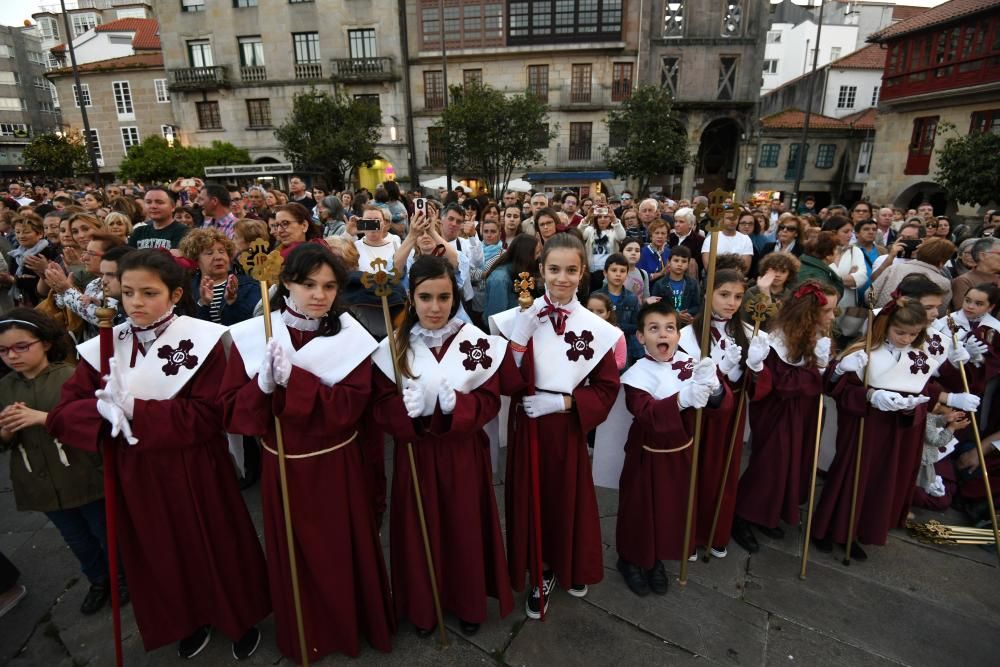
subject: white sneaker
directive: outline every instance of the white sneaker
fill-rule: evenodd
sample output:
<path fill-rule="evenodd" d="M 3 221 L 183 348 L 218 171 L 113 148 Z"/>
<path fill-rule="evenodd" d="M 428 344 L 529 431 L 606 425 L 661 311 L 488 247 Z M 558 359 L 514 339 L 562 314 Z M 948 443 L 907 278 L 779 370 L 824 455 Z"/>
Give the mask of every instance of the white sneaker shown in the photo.
<path fill-rule="evenodd" d="M 710 550 L 711 555 L 716 558 L 724 558 L 729 554 L 726 547 L 717 548 L 713 546 Z"/>
<path fill-rule="evenodd" d="M 0 617 L 2 617 L 17 605 L 25 596 L 27 592 L 26 587 L 18 584 L 12 587 L 7 591 L 0 595 Z"/>
<path fill-rule="evenodd" d="M 588 594 L 589 590 L 588 586 L 585 584 L 580 585 L 575 585 L 567 589 L 567 592 L 572 596 L 579 598 L 583 598 Z"/>
<path fill-rule="evenodd" d="M 691 555 L 688 559 L 689 562 L 697 562 L 698 558 L 698 556 L 697 551 Z"/>
<path fill-rule="evenodd" d="M 530 618 L 536 620 L 540 619 L 543 611 L 538 587 L 536 585 L 525 599 L 525 605 L 526 615 Z M 544 612 L 547 614 L 552 591 L 553 591 L 556 583 L 554 574 L 543 574 L 543 585 L 545 601 L 544 606 Z"/>

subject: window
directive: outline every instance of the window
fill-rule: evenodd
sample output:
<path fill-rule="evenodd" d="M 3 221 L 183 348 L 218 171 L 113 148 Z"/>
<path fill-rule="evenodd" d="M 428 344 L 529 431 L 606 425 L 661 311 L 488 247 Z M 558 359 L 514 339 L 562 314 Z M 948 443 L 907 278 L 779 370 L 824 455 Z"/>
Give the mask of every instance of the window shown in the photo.
<path fill-rule="evenodd" d="M 504 3 L 499 0 L 464 0 L 459 7 L 450 6 L 445 8 L 444 23 L 448 44 L 457 48 L 467 48 L 504 45 L 503 34 L 503 17 Z M 439 50 L 441 46 L 441 29 L 442 19 L 438 0 L 421 0 L 419 10 L 422 48 Z"/>
<path fill-rule="evenodd" d="M 613 63 L 612 86 L 612 101 L 622 101 L 627 99 L 631 96 L 633 79 L 633 63 L 626 62 L 624 63 Z"/>
<path fill-rule="evenodd" d="M 16 72 L 4 71 L 0 71 L 0 84 L 5 85 L 15 85 L 19 84 L 19 78 Z"/>
<path fill-rule="evenodd" d="M 182 12 L 200 12 L 205 10 L 205 0 L 181 0 L 181 8 Z"/>
<path fill-rule="evenodd" d="M 161 125 L 161 136 L 165 139 L 167 139 L 169 143 L 173 141 L 175 135 L 174 130 L 174 126 L 170 125 Z"/>
<path fill-rule="evenodd" d="M 129 82 L 127 81 L 115 81 L 113 84 L 113 91 L 119 120 L 134 120 L 134 109 Z"/>
<path fill-rule="evenodd" d="M 373 58 L 377 56 L 376 41 L 376 34 L 375 29 L 354 29 L 348 31 L 350 54 L 351 59 Z"/>
<path fill-rule="evenodd" d="M 50 94 L 52 99 L 53 107 L 57 110 L 60 106 L 59 99 L 57 90 L 54 84 L 50 80 L 49 85 Z"/>
<path fill-rule="evenodd" d="M 571 103 L 589 103 L 591 100 L 591 89 L 592 64 L 573 64 L 571 72 Z"/>
<path fill-rule="evenodd" d="M 780 151 L 780 144 L 762 144 L 758 166 L 762 168 L 773 168 L 778 166 L 778 162 Z"/>
<path fill-rule="evenodd" d="M 258 0 L 233 0 L 233 8 L 241 8 L 254 7 L 258 6 Z"/>
<path fill-rule="evenodd" d="M 532 141 L 532 146 L 537 149 L 547 149 L 550 141 L 550 126 L 546 123 L 538 126 L 533 134 Z"/>
<path fill-rule="evenodd" d="M 257 67 L 265 65 L 263 46 L 260 35 L 240 37 L 237 38 L 240 56 L 240 63 L 242 67 Z"/>
<path fill-rule="evenodd" d="M 170 103 L 170 96 L 167 79 L 154 79 L 154 86 L 157 103 Z"/>
<path fill-rule="evenodd" d="M 776 74 L 778 71 L 778 59 L 765 59 L 763 62 L 763 74 Z"/>
<path fill-rule="evenodd" d="M 930 158 L 934 147 L 938 117 L 923 117 L 914 119 L 908 153 L 907 163 L 904 169 L 904 174 L 925 174 L 929 173 Z"/>
<path fill-rule="evenodd" d="M 443 128 L 439 127 L 428 127 L 428 154 L 427 163 L 430 165 L 444 165 L 446 161 L 446 157 Z"/>
<path fill-rule="evenodd" d="M 372 105 L 377 109 L 381 110 L 380 103 L 380 94 L 356 94 L 353 96 L 356 101 Z"/>
<path fill-rule="evenodd" d="M 995 109 L 991 110 L 979 111 L 972 113 L 971 118 L 970 133 L 979 132 L 991 132 L 995 134 L 1000 134 L 1000 109 Z"/>
<path fill-rule="evenodd" d="M 509 2 L 508 29 L 508 44 L 540 43 L 553 41 L 574 42 L 584 38 L 592 41 L 596 39 L 609 40 L 622 38 L 622 0 L 522 0 Z"/>
<path fill-rule="evenodd" d="M 880 86 L 876 85 L 873 88 L 870 105 L 871 107 L 877 106 L 879 99 L 880 90 Z"/>
<path fill-rule="evenodd" d="M 95 27 L 100 22 L 97 14 L 93 13 L 75 13 L 71 15 L 71 27 L 74 38 Z"/>
<path fill-rule="evenodd" d="M 535 97 L 542 102 L 548 102 L 549 65 L 531 65 L 527 67 L 528 79 L 527 93 Z"/>
<path fill-rule="evenodd" d="M 49 70 L 56 69 L 62 67 L 62 63 L 57 56 L 51 53 L 48 53 L 46 63 L 46 68 Z"/>
<path fill-rule="evenodd" d="M 248 124 L 250 128 L 268 128 L 272 125 L 269 99 L 246 99 L 248 118 Z"/>
<path fill-rule="evenodd" d="M 835 61 L 841 57 L 842 47 L 831 47 L 830 52 L 830 62 Z"/>
<path fill-rule="evenodd" d="M 291 4 L 298 4 L 311 3 L 315 1 L 313 0 L 288 0 L 290 5 Z"/>
<path fill-rule="evenodd" d="M 81 99 L 84 107 L 91 107 L 92 103 L 89 88 L 89 84 L 83 83 L 78 91 L 76 84 L 73 85 L 73 90 L 75 101 L 75 105 L 78 109 L 81 105 Z"/>
<path fill-rule="evenodd" d="M 661 82 L 661 87 L 665 87 L 672 97 L 676 99 L 678 89 L 679 75 L 680 57 L 674 56 L 666 56 L 662 59 Z"/>
<path fill-rule="evenodd" d="M 721 35 L 725 37 L 740 35 L 742 30 L 743 7 L 742 9 L 743 0 L 731 0 L 728 2 L 724 3 L 725 9 L 722 20 L 721 31 Z"/>
<path fill-rule="evenodd" d="M 140 7 L 138 8 L 130 8 L 120 9 L 116 11 L 116 20 L 131 18 L 141 18 L 139 19 L 147 18 L 146 11 Z"/>
<path fill-rule="evenodd" d="M 870 165 L 873 152 L 874 142 L 873 140 L 865 140 L 860 147 L 857 171 L 857 175 L 865 175 L 870 173 Z"/>
<path fill-rule="evenodd" d="M 785 179 L 791 180 L 797 178 L 798 161 L 801 144 L 794 143 L 789 146 L 789 154 L 788 161 L 786 165 Z M 803 178 L 808 158 L 808 145 L 807 143 L 803 163 Z"/>
<path fill-rule="evenodd" d="M 56 109 L 52 102 L 46 101 L 40 101 L 39 104 L 41 111 L 51 113 L 55 113 Z"/>
<path fill-rule="evenodd" d="M 833 167 L 836 154 L 836 144 L 819 144 L 816 156 L 815 167 L 823 169 L 828 169 Z"/>
<path fill-rule="evenodd" d="M 219 103 L 215 101 L 196 102 L 196 109 L 200 129 L 205 130 L 222 129 Z"/>
<path fill-rule="evenodd" d="M 570 123 L 570 133 L 569 160 L 591 160 L 592 123 L 588 122 L 581 122 L 579 123 Z"/>
<path fill-rule="evenodd" d="M 19 98 L 4 97 L 0 97 L 0 110 L 21 110 L 21 102 Z"/>
<path fill-rule="evenodd" d="M 48 84 L 47 80 L 40 76 L 33 76 L 33 83 L 34 87 L 39 89 L 43 89 L 43 90 L 48 88 Z"/>
<path fill-rule="evenodd" d="M 767 32 L 766 39 L 766 43 L 775 43 L 773 44 L 781 43 L 782 31 L 778 30 L 772 30 Z"/>
<path fill-rule="evenodd" d="M 90 144 L 99 167 L 103 165 L 103 155 L 100 142 L 98 130 L 92 128 L 90 131 Z M 81 130 L 81 136 L 86 138 L 85 132 Z"/>
<path fill-rule="evenodd" d="M 58 40 L 60 38 L 59 23 L 54 17 L 42 17 L 38 19 L 38 24 L 41 34 L 44 39 Z"/>
<path fill-rule="evenodd" d="M 30 134 L 30 125 L 19 123 L 0 123 L 0 136 L 6 136 L 24 138 L 28 137 Z"/>
<path fill-rule="evenodd" d="M 318 32 L 309 32 L 307 33 L 293 33 L 294 58 L 296 64 L 320 64 L 319 37 Z"/>
<path fill-rule="evenodd" d="M 720 61 L 718 78 L 717 97 L 718 100 L 730 100 L 734 99 L 737 68 L 738 60 L 738 56 L 720 56 Z"/>
<path fill-rule="evenodd" d="M 209 67 L 214 65 L 213 55 L 210 40 L 204 39 L 202 40 L 189 40 L 187 44 L 189 59 L 191 67 Z"/>
<path fill-rule="evenodd" d="M 627 123 L 616 121 L 608 124 L 609 133 L 608 148 L 619 148 L 627 146 Z"/>
<path fill-rule="evenodd" d="M 41 52 L 32 50 L 28 50 L 27 55 L 29 62 L 41 65 L 46 65 L 46 60 Z"/>
<path fill-rule="evenodd" d="M 424 85 L 424 103 L 425 109 L 432 110 L 438 110 L 444 108 L 445 97 L 445 93 L 443 81 L 443 74 L 441 70 L 428 70 L 423 73 Z"/>
<path fill-rule="evenodd" d="M 475 83 L 480 85 L 482 82 L 482 69 L 463 69 L 463 85 L 467 87 Z"/>
<path fill-rule="evenodd" d="M 837 105 L 837 109 L 853 109 L 855 105 L 857 90 L 857 86 L 840 86 L 838 94 Z"/>
<path fill-rule="evenodd" d="M 139 138 L 139 133 L 137 127 L 120 127 L 124 150 L 127 155 L 130 148 L 140 143 Z"/>
<path fill-rule="evenodd" d="M 669 0 L 665 3 L 664 10 L 663 37 L 682 37 L 684 33 L 683 23 L 684 19 L 684 0 Z"/>
<path fill-rule="evenodd" d="M 12 52 L 10 46 L 5 44 L 0 44 L 0 57 L 8 58 L 12 57 Z"/>

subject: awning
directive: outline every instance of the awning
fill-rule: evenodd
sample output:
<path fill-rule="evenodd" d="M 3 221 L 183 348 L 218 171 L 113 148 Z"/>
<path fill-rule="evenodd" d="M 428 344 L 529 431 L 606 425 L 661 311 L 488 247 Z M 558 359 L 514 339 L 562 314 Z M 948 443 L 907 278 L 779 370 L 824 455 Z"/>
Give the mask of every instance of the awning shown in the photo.
<path fill-rule="evenodd" d="M 614 179 L 614 174 L 609 171 L 580 171 L 576 172 L 529 172 L 525 174 L 525 178 L 533 182 L 544 181 L 592 181 Z"/>

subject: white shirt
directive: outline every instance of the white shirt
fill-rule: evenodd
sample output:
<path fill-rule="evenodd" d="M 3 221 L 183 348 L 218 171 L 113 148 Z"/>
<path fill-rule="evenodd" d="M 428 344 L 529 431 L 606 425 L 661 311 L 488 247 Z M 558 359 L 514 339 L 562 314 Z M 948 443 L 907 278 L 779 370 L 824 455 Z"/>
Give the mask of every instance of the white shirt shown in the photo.
<path fill-rule="evenodd" d="M 366 243 L 363 239 L 355 240 L 354 244 L 359 253 L 359 268 L 363 271 L 369 271 L 373 260 L 380 258 L 385 260 L 388 268 L 392 267 L 394 254 L 401 244 L 400 238 L 392 234 L 387 234 L 385 244 L 381 246 L 373 246 Z"/>
<path fill-rule="evenodd" d="M 728 236 L 723 233 L 718 233 L 717 254 L 753 255 L 753 245 L 749 236 L 740 232 L 736 232 L 734 236 Z M 709 253 L 711 240 L 710 236 L 706 236 L 702 249 L 703 254 Z"/>
<path fill-rule="evenodd" d="M 885 254 L 878 257 L 873 264 L 873 273 L 879 269 L 892 255 Z M 896 257 L 893 263 L 896 264 L 905 264 L 914 260 L 908 259 L 900 257 Z"/>

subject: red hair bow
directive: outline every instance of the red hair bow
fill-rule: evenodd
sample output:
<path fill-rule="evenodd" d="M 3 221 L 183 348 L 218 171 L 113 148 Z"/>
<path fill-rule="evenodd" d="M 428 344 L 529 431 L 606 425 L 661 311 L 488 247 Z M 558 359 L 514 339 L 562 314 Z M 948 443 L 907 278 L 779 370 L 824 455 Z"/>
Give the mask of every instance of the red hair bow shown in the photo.
<path fill-rule="evenodd" d="M 798 299 L 810 294 L 814 295 L 819 306 L 824 306 L 828 303 L 826 294 L 823 291 L 819 285 L 813 282 L 807 282 L 798 288 L 793 294 L 794 297 Z"/>

